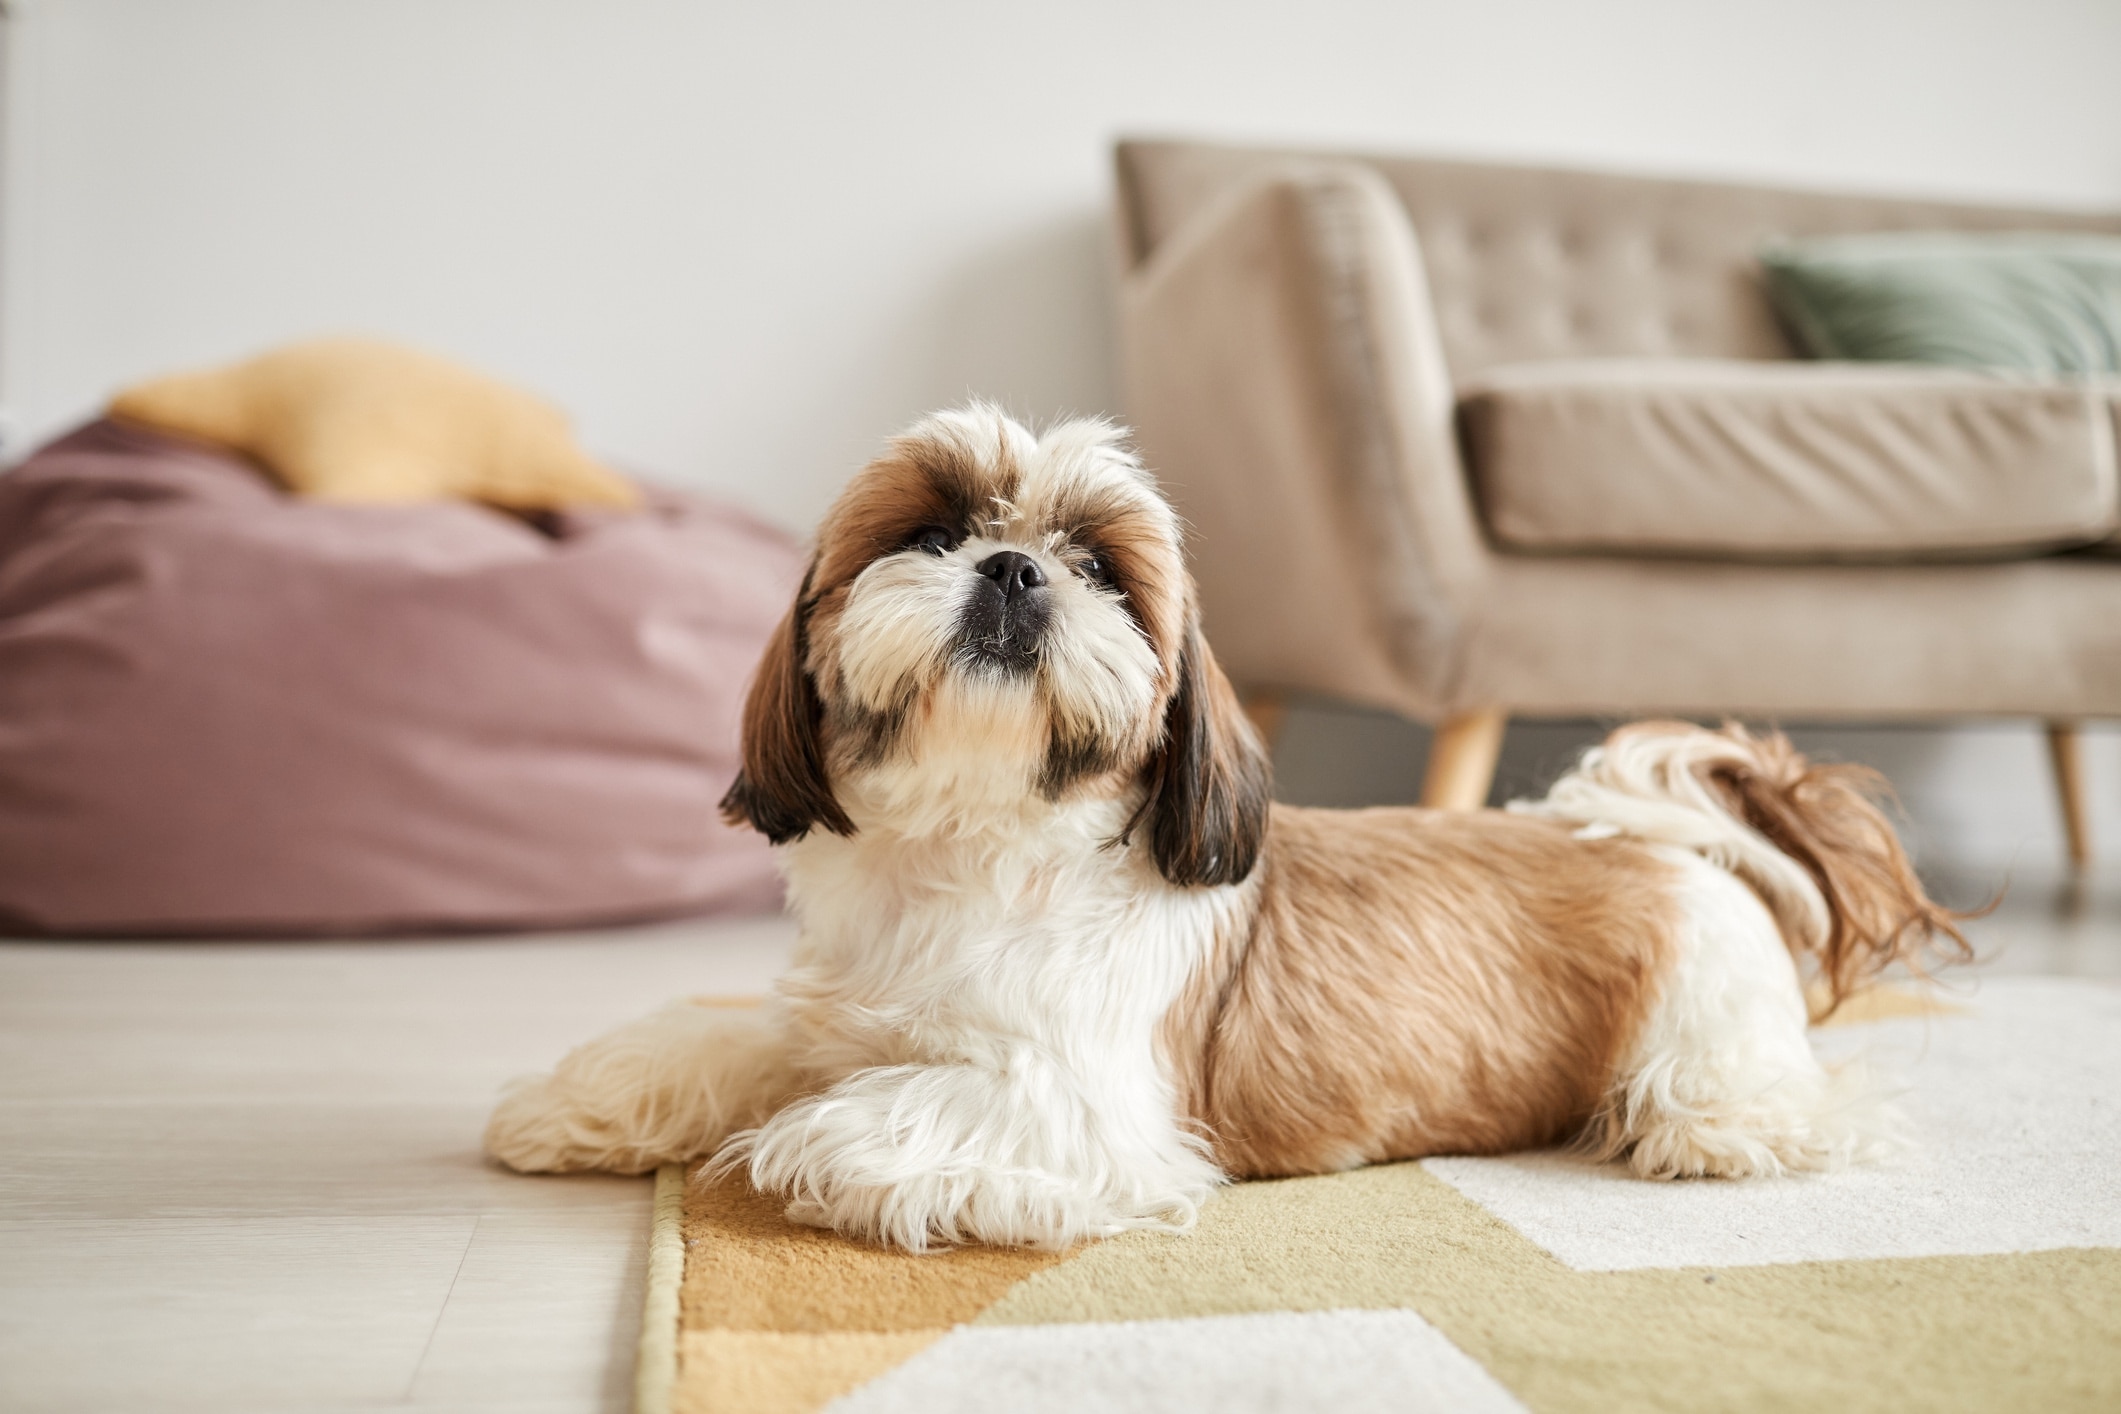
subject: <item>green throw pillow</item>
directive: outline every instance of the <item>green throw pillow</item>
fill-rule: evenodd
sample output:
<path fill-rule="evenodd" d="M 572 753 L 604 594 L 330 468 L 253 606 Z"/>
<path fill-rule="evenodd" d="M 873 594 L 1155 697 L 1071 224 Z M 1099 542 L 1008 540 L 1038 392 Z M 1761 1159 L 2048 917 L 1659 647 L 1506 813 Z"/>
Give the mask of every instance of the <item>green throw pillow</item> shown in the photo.
<path fill-rule="evenodd" d="M 2121 237 L 2027 232 L 1990 234 L 1899 233 L 1811 239 L 1772 246 L 1761 255 L 1772 299 L 1810 355 L 1827 359 L 1934 363 L 2048 374 L 2121 373 Z"/>

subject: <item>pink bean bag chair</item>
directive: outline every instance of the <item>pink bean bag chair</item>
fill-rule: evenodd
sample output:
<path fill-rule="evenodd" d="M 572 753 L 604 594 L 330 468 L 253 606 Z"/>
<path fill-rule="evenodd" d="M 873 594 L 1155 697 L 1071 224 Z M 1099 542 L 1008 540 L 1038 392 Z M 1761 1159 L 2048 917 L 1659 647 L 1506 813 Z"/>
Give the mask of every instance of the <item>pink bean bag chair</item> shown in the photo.
<path fill-rule="evenodd" d="M 773 906 L 779 886 L 761 838 L 723 825 L 715 807 L 736 771 L 740 708 L 750 671 L 801 575 L 798 550 L 786 537 L 724 506 L 653 491 L 640 511 L 583 511 L 528 520 L 465 502 L 356 507 L 295 499 L 232 453 L 104 420 L 61 438 L 0 479 L 0 929 L 20 934 L 292 934 L 549 927 Z"/>

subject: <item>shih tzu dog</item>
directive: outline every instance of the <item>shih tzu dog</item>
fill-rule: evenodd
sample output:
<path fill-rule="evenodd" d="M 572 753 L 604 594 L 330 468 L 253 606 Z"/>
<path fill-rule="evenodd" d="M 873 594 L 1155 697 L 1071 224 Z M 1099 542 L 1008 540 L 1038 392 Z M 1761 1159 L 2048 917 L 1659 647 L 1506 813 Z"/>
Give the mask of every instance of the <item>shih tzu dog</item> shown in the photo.
<path fill-rule="evenodd" d="M 795 964 L 759 1010 L 681 1004 L 585 1046 L 504 1097 L 486 1135 L 491 1153 L 518 1170 L 640 1170 L 706 1156 L 786 1199 L 791 1219 L 910 1249 L 965 1242 L 1057 1246 L 1141 1226 L 1185 1227 L 1220 1183 L 1439 1154 L 1490 1154 L 1575 1140 L 1645 1177 L 1744 1176 L 1834 1166 L 1877 1151 L 1891 1114 L 1847 1074 L 1822 1067 L 1807 1042 L 1806 972 L 1835 1000 L 1891 964 L 1965 945 L 1950 914 L 1924 896 L 1861 768 L 1810 765 L 1779 736 L 1651 722 L 1620 729 L 1539 800 L 1501 811 L 1313 810 L 1271 804 L 1267 758 L 1204 640 L 1175 515 L 1111 424 L 1070 421 L 1039 436 L 978 405 L 921 421 L 857 476 L 825 518 L 806 580 L 761 665 L 747 707 L 742 771 L 723 808 L 780 844 L 801 936 Z"/>

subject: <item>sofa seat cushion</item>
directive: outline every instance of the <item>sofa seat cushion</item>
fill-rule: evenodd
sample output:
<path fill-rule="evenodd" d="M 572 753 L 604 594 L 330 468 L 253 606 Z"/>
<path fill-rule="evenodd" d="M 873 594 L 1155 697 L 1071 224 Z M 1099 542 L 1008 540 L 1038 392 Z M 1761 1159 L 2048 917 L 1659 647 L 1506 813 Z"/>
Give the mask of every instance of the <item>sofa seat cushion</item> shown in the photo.
<path fill-rule="evenodd" d="M 1526 363 L 1493 368 L 1460 392 L 1465 445 L 1489 533 L 1502 548 L 1538 552 L 1665 554 L 1823 561 L 1989 558 L 2087 544 L 2114 533 L 2118 521 L 2113 419 L 2107 390 L 2090 385 L 2013 380 L 1972 372 L 1909 366 L 1756 361 L 1612 360 Z"/>

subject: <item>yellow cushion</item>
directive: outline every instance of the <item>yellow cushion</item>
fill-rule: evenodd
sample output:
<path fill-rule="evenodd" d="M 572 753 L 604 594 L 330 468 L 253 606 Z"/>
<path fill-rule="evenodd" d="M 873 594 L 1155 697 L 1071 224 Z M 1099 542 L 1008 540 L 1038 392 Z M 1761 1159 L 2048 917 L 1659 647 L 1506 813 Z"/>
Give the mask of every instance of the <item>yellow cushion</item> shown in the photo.
<path fill-rule="evenodd" d="M 591 459 L 575 443 L 562 413 L 532 395 L 440 358 L 378 341 L 334 337 L 289 345 L 228 367 L 161 378 L 126 390 L 109 405 L 113 417 L 227 446 L 258 460 L 297 494 L 337 502 L 382 503 L 466 498 L 522 511 L 580 505 L 633 506 L 639 497 L 632 485 Z"/>

